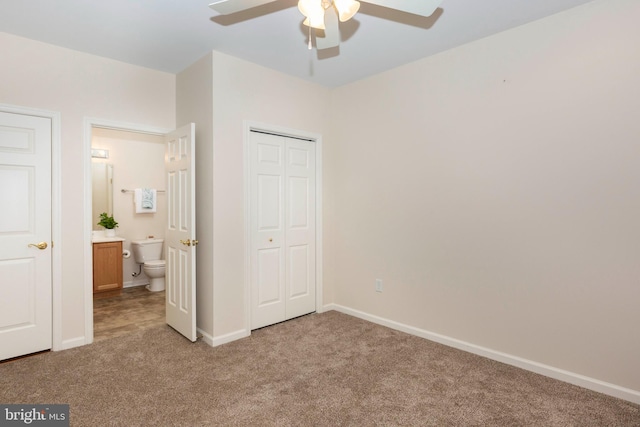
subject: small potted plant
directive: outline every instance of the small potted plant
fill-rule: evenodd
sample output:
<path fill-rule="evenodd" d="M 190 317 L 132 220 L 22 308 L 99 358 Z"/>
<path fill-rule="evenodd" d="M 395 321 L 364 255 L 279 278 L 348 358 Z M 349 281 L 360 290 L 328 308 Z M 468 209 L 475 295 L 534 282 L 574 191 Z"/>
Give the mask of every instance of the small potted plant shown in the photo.
<path fill-rule="evenodd" d="M 100 213 L 100 220 L 97 224 L 105 228 L 105 236 L 110 237 L 115 236 L 115 228 L 118 227 L 118 224 L 113 217 L 114 216 L 109 216 L 106 212 Z"/>

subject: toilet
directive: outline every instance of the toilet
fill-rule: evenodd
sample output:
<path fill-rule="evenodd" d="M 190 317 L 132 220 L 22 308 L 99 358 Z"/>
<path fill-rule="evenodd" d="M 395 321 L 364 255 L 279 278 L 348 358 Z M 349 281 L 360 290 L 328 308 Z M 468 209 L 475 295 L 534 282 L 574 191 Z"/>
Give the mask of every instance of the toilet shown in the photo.
<path fill-rule="evenodd" d="M 148 290 L 154 292 L 165 290 L 165 278 L 166 266 L 165 262 L 162 258 L 164 239 L 149 238 L 148 239 L 132 241 L 131 245 L 134 258 L 136 263 L 143 265 L 143 270 L 146 276 L 151 280 L 147 288 Z"/>

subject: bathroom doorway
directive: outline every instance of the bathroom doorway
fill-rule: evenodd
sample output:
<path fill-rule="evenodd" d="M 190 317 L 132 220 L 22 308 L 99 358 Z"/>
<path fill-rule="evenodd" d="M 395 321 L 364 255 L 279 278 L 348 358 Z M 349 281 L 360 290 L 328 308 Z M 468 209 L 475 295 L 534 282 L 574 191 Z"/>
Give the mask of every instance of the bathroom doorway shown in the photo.
<path fill-rule="evenodd" d="M 137 129 L 133 130 L 92 125 L 90 129 L 91 153 L 91 223 L 92 257 L 97 243 L 116 241 L 116 251 L 123 254 L 109 257 L 107 263 L 94 261 L 90 284 L 92 328 L 94 341 L 115 337 L 152 326 L 165 324 L 165 291 L 150 292 L 147 288 L 149 281 L 141 265 L 135 262 L 131 244 L 135 240 L 164 237 L 167 215 L 166 200 L 164 194 L 165 179 L 164 164 L 164 130 L 156 132 Z M 156 188 L 156 208 L 151 213 L 136 213 L 134 202 L 134 192 L 136 188 Z M 94 292 L 93 281 L 97 269 L 114 268 L 120 281 L 115 288 L 109 288 L 105 291 Z M 99 215 L 104 212 L 118 223 L 115 238 L 105 238 L 103 227 L 98 225 Z M 112 263 L 121 264 L 115 268 Z"/>
<path fill-rule="evenodd" d="M 150 292 L 143 286 L 136 286 L 123 289 L 119 295 L 105 296 L 93 296 L 94 343 L 105 339 L 118 337 L 138 330 L 166 324 L 165 307 L 165 291 L 157 292 Z"/>

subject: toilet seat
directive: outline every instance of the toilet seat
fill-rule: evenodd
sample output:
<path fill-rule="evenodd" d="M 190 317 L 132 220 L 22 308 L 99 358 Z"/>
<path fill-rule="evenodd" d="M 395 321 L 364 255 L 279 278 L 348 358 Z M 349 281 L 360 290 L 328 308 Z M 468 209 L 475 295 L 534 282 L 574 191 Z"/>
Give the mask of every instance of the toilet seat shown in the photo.
<path fill-rule="evenodd" d="M 164 260 L 155 260 L 153 261 L 148 261 L 144 263 L 144 267 L 155 268 L 162 268 L 166 266 L 166 261 Z"/>

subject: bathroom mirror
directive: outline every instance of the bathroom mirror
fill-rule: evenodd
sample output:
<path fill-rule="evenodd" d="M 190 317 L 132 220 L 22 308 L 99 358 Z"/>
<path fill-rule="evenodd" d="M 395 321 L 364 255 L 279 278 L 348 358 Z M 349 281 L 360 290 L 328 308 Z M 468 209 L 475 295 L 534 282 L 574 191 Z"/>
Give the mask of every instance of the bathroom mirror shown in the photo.
<path fill-rule="evenodd" d="M 101 213 L 106 211 L 109 215 L 113 215 L 113 165 L 107 163 L 95 161 L 92 161 L 92 224 L 93 230 L 100 230 L 103 228 L 97 225 Z"/>

